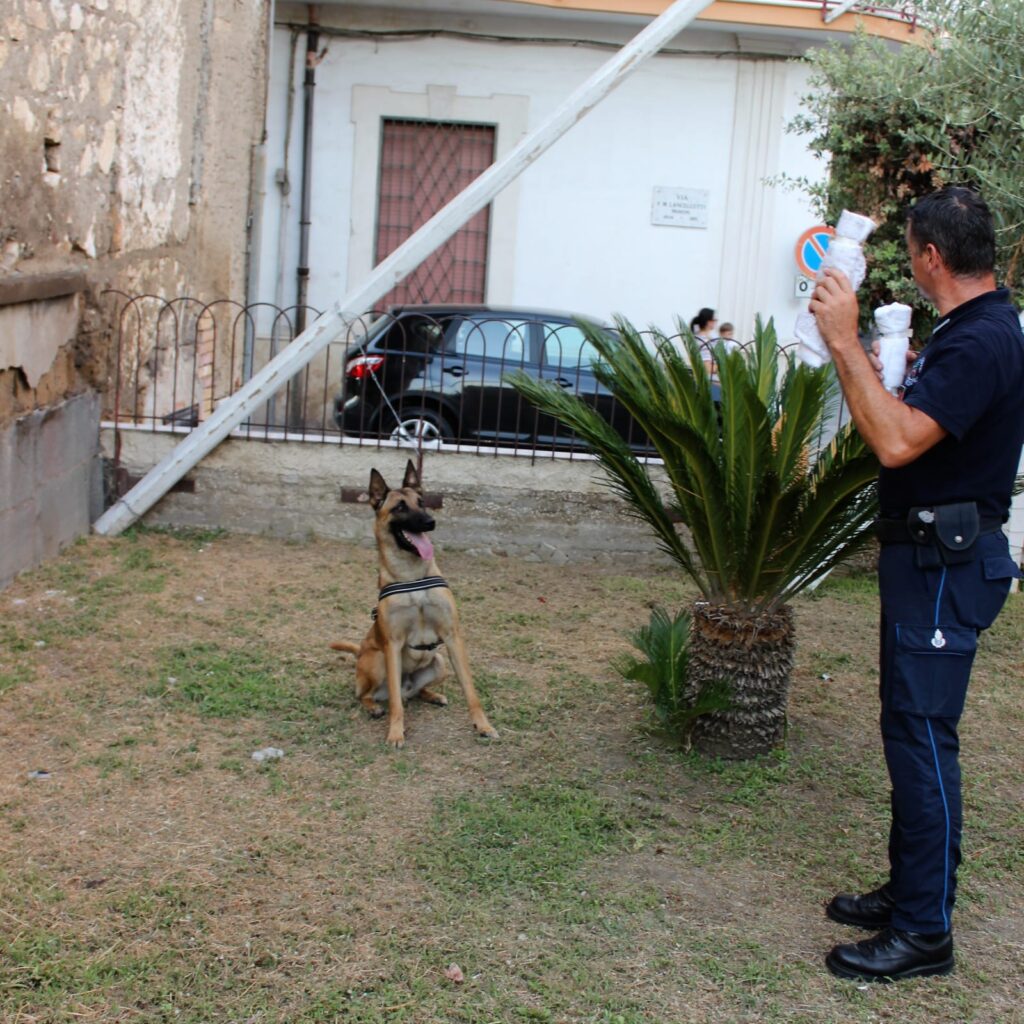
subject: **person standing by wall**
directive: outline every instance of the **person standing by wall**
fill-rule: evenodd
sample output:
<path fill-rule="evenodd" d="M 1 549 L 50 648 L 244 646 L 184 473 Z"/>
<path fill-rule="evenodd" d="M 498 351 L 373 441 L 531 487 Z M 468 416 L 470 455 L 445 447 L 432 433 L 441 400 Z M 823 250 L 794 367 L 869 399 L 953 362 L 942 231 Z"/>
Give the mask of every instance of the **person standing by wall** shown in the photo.
<path fill-rule="evenodd" d="M 714 373 L 713 345 L 717 338 L 716 330 L 717 322 L 714 310 L 704 306 L 690 322 L 690 329 L 699 345 L 704 363 L 709 373 Z"/>
<path fill-rule="evenodd" d="M 886 392 L 857 337 L 858 303 L 846 275 L 830 269 L 816 287 L 809 307 L 830 350 L 856 427 L 879 459 L 881 647 L 880 656 L 881 736 L 892 788 L 888 881 L 866 895 L 838 894 L 825 909 L 830 919 L 880 932 L 874 938 L 835 946 L 826 958 L 827 968 L 840 977 L 871 981 L 947 973 L 954 968 L 952 916 L 960 858 L 961 812 L 958 728 L 979 633 L 993 623 L 1018 572 L 1003 532 L 1024 437 L 1024 338 L 1007 290 L 996 288 L 994 228 L 987 205 L 970 189 L 949 187 L 921 199 L 908 212 L 906 236 L 913 279 L 940 316 L 925 349 L 908 373 L 901 397 Z"/>

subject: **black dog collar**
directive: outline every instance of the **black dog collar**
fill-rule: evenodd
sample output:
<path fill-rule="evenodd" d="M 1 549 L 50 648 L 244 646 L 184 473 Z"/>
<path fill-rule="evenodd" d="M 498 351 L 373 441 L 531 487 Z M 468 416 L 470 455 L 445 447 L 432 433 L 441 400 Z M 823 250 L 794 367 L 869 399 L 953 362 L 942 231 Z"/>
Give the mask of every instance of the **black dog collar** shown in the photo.
<path fill-rule="evenodd" d="M 446 580 L 439 576 L 432 576 L 413 581 L 393 583 L 381 588 L 378 595 L 378 602 L 389 596 L 441 587 L 448 587 Z"/>

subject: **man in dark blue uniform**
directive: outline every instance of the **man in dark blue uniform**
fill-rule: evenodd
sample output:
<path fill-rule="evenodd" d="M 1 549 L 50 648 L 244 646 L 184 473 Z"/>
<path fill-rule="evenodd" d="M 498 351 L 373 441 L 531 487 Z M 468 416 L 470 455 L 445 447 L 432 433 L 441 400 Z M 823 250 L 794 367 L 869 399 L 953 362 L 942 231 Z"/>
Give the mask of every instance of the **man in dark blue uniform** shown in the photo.
<path fill-rule="evenodd" d="M 970 189 L 949 187 L 919 200 L 908 214 L 906 235 L 914 280 L 941 315 L 924 350 L 910 370 L 899 398 L 884 390 L 877 375 L 878 363 L 864 352 L 857 337 L 858 303 L 843 273 L 830 270 L 816 288 L 810 307 L 832 354 L 849 408 L 861 435 L 879 458 L 881 643 L 880 658 L 881 730 L 891 785 L 890 876 L 881 888 L 863 895 L 837 894 L 825 911 L 834 921 L 880 931 L 872 939 L 835 946 L 825 961 L 833 974 L 851 979 L 880 980 L 949 973 L 954 964 L 951 922 L 960 852 L 961 814 L 958 728 L 979 633 L 993 623 L 1018 572 L 1003 532 L 1024 440 L 1024 335 L 1006 289 L 996 289 L 994 229 L 986 204 Z"/>

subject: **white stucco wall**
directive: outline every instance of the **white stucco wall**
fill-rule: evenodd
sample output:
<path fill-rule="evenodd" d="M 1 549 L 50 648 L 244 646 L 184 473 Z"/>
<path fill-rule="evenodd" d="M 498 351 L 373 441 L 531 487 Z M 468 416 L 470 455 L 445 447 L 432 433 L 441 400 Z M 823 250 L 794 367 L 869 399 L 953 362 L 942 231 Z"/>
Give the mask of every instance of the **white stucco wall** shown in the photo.
<path fill-rule="evenodd" d="M 748 307 L 775 317 L 781 334 L 787 334 L 802 303 L 794 297 L 793 247 L 799 233 L 813 222 L 806 201 L 773 188 L 761 201 L 756 225 L 744 225 L 728 207 L 734 139 L 768 132 L 771 144 L 759 141 L 750 172 L 750 188 L 764 191 L 763 177 L 784 169 L 793 176 L 818 172 L 802 141 L 783 136 L 784 115 L 791 115 L 805 78 L 802 67 L 771 62 L 769 76 L 783 95 L 773 108 L 772 125 L 759 124 L 762 107 L 754 90 L 737 91 L 740 62 L 732 56 L 661 56 L 648 62 L 524 173 L 517 189 L 514 256 L 506 273 L 489 281 L 487 301 L 572 310 L 604 318 L 618 311 L 640 323 L 669 327 L 677 314 L 688 320 L 701 306 L 712 305 L 726 321 Z M 429 86 L 453 88 L 458 98 L 521 97 L 527 108 L 527 128 L 532 128 L 608 57 L 608 50 L 558 45 L 525 45 L 441 37 L 396 41 L 327 37 L 327 54 L 317 69 L 309 298 L 322 308 L 343 295 L 351 281 L 350 248 L 366 241 L 352 234 L 356 224 L 374 220 L 350 205 L 355 174 L 376 174 L 376 168 L 354 168 L 353 91 L 357 87 L 387 88 L 398 94 L 426 94 Z M 281 28 L 274 37 L 268 123 L 267 195 L 258 299 L 294 303 L 298 224 L 304 35 L 299 37 L 293 68 L 295 87 L 289 170 L 291 193 L 283 261 L 279 261 L 281 193 L 274 176 L 282 166 L 291 33 Z M 708 189 L 710 204 L 707 229 L 651 225 L 652 190 L 656 185 Z M 724 288 L 722 269 L 732 253 L 753 245 L 758 260 Z M 695 46 L 728 44 L 719 33 L 689 41 Z M 737 116 L 737 96 L 746 97 Z M 734 288 L 747 292 L 742 303 Z"/>

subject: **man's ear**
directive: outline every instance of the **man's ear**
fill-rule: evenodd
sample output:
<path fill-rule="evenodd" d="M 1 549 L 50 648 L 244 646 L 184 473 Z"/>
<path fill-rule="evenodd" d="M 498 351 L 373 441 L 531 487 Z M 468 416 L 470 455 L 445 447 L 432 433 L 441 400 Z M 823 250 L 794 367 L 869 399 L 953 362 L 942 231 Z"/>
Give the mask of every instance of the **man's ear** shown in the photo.
<path fill-rule="evenodd" d="M 922 254 L 926 259 L 927 265 L 930 270 L 934 270 L 945 264 L 941 254 L 933 243 L 927 243 L 922 249 Z"/>
<path fill-rule="evenodd" d="M 410 488 L 422 493 L 422 486 L 419 475 L 412 460 L 408 460 L 403 483 L 403 489 Z"/>
<path fill-rule="evenodd" d="M 375 469 L 371 469 L 368 491 L 371 505 L 375 510 L 379 509 L 385 498 L 389 490 L 388 486 L 382 475 Z"/>

